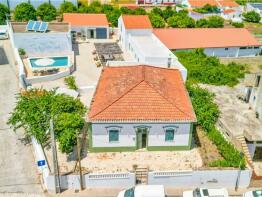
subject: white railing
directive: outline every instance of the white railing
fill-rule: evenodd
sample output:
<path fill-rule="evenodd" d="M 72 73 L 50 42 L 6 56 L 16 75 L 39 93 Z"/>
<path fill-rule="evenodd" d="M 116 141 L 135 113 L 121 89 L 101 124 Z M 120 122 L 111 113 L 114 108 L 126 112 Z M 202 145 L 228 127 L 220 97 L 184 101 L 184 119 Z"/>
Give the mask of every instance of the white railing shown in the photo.
<path fill-rule="evenodd" d="M 158 172 L 153 172 L 153 176 L 156 177 L 170 177 L 185 176 L 192 176 L 192 171 L 162 171 Z"/>
<path fill-rule="evenodd" d="M 128 179 L 130 177 L 129 174 L 130 173 L 117 173 L 113 174 L 113 173 L 111 174 L 93 174 L 87 175 L 88 177 L 88 179 Z"/>

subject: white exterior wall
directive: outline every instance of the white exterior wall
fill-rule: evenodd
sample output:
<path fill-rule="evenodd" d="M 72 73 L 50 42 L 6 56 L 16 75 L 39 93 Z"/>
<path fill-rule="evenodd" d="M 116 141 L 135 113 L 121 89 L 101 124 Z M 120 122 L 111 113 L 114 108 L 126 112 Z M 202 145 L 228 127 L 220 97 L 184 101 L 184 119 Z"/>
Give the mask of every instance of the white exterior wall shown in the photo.
<path fill-rule="evenodd" d="M 185 171 L 178 171 L 156 172 L 149 172 L 148 177 L 148 184 L 155 185 L 161 184 L 167 187 L 180 188 L 178 189 L 184 188 L 188 189 L 189 188 L 203 187 L 212 188 L 224 187 L 229 188 L 235 188 L 237 182 L 239 170 L 236 169 L 230 170 L 219 169 L 221 170 L 207 170 Z M 252 170 L 242 170 L 240 174 L 239 183 L 239 188 L 245 188 L 249 186 L 251 180 L 252 174 Z"/>
<path fill-rule="evenodd" d="M 227 51 L 226 48 L 204 48 L 204 50 L 205 54 L 209 56 L 226 57 L 251 57 L 255 56 L 260 53 L 261 49 L 260 48 L 256 49 L 255 50 L 253 46 L 251 49 L 241 49 L 238 47 L 229 47 Z M 175 51 L 182 51 L 193 50 L 191 49 L 179 50 L 179 49 Z"/>
<path fill-rule="evenodd" d="M 95 149 L 95 147 L 136 147 L 136 128 L 140 126 L 145 126 L 149 128 L 148 135 L 148 146 L 189 146 L 189 139 L 191 127 L 191 123 L 118 123 L 120 124 L 115 123 L 109 124 L 111 123 L 92 123 L 92 145 Z M 177 127 L 174 138 L 174 142 L 165 142 L 165 126 L 172 126 Z M 109 138 L 108 129 L 111 128 L 120 128 L 119 138 L 119 142 L 109 142 Z"/>
<path fill-rule="evenodd" d="M 118 25 L 119 31 L 118 36 L 120 44 L 123 50 L 127 50 L 128 48 L 128 44 L 129 38 L 128 34 L 137 35 L 150 35 L 152 33 L 152 29 L 129 29 L 127 30 L 124 25 L 123 20 L 121 15 L 118 20 Z"/>
<path fill-rule="evenodd" d="M 106 28 L 107 30 L 107 40 L 109 37 L 109 27 L 107 26 L 94 26 L 90 27 L 86 26 L 72 26 L 71 24 L 71 31 L 81 32 L 85 32 L 86 34 L 87 30 L 92 29 L 96 30 L 96 28 Z"/>

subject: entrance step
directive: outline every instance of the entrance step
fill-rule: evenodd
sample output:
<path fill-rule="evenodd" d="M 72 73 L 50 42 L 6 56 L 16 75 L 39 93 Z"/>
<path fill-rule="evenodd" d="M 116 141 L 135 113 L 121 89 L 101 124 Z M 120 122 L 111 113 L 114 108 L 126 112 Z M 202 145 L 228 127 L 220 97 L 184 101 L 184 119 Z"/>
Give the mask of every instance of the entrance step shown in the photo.
<path fill-rule="evenodd" d="M 147 184 L 148 180 L 148 171 L 149 171 L 148 167 L 134 167 L 134 170 L 136 178 L 136 184 Z"/>

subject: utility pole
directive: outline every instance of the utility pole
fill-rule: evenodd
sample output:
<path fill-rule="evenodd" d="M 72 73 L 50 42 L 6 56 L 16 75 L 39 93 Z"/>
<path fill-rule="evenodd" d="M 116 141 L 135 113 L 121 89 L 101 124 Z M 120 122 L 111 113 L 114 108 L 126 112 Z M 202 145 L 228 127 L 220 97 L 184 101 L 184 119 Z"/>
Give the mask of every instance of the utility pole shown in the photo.
<path fill-rule="evenodd" d="M 58 163 L 57 157 L 57 153 L 55 137 L 53 125 L 53 120 L 51 117 L 50 122 L 50 130 L 51 138 L 51 142 L 53 157 L 53 169 L 55 185 L 55 192 L 57 193 L 61 193 L 60 182 L 60 177 Z"/>
<path fill-rule="evenodd" d="M 80 183 L 80 187 L 82 191 L 84 189 L 83 184 L 82 167 L 81 169 L 81 148 L 80 139 L 79 141 L 80 136 L 77 136 L 77 149 L 78 159 L 79 169 Z"/>

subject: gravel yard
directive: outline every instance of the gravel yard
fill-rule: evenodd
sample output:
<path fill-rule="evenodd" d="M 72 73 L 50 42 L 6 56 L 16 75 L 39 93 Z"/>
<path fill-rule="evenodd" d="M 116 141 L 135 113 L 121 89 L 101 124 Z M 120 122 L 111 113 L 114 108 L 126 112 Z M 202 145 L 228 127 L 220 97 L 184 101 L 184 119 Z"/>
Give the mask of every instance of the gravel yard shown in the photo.
<path fill-rule="evenodd" d="M 193 148 L 192 150 L 186 151 L 143 151 L 129 152 L 125 152 L 93 153 L 87 153 L 87 155 L 82 161 L 82 167 L 85 172 L 101 173 L 105 173 L 126 172 L 133 170 L 133 165 L 137 165 L 139 167 L 147 167 L 151 170 L 159 170 L 163 171 L 176 170 L 190 170 L 203 167 L 203 162 L 199 152 L 198 148 Z M 59 165 L 62 172 L 68 172 L 73 170 L 75 165 L 75 161 L 71 161 L 63 154 L 59 153 Z M 51 152 L 50 149 L 47 153 L 50 162 L 51 164 Z"/>

